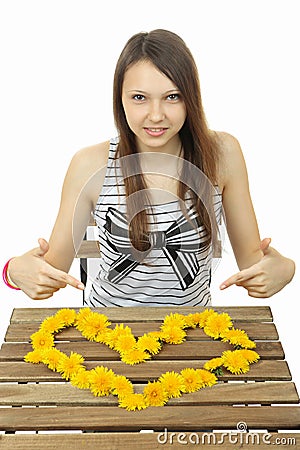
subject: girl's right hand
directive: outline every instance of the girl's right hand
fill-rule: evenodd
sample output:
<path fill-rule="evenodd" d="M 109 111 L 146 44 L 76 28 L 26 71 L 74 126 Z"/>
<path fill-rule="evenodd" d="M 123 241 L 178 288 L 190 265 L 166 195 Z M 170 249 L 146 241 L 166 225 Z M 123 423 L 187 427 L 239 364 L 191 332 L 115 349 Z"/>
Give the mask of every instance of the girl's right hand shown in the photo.
<path fill-rule="evenodd" d="M 65 272 L 55 268 L 45 261 L 45 256 L 49 249 L 49 245 L 47 241 L 41 238 L 38 241 L 40 246 L 20 256 L 16 257 L 11 260 L 8 267 L 10 279 L 27 295 L 34 300 L 43 300 L 53 296 L 54 292 L 69 285 L 70 285 L 80 290 L 84 290 L 84 286 L 81 282 Z"/>

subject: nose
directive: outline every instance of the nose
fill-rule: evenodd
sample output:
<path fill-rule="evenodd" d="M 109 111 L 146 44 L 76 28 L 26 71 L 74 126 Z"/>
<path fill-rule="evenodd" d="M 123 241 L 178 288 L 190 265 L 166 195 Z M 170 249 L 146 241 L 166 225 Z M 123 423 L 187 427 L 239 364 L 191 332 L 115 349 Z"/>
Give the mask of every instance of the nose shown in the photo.
<path fill-rule="evenodd" d="M 164 120 L 165 116 L 165 114 L 162 106 L 160 101 L 156 100 L 155 100 L 150 103 L 149 111 L 148 116 L 151 121 L 156 123 L 161 121 Z"/>

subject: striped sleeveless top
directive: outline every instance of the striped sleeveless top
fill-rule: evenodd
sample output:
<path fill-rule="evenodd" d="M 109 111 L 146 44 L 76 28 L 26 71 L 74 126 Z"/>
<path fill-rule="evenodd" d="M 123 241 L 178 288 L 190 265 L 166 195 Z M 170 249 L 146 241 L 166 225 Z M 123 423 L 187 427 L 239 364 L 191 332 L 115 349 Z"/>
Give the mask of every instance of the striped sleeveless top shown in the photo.
<path fill-rule="evenodd" d="M 126 198 L 124 181 L 116 153 L 118 142 L 117 138 L 110 140 L 109 157 L 104 182 L 94 212 L 94 216 L 98 230 L 101 255 L 99 271 L 93 282 L 89 296 L 84 303 L 92 307 L 106 306 L 207 306 L 211 303 L 210 286 L 212 259 L 212 250 L 211 245 L 206 243 L 206 231 L 199 221 L 193 207 L 186 202 L 189 221 L 183 213 L 178 199 L 165 203 L 145 205 L 148 220 L 149 238 L 152 247 L 143 260 L 138 260 L 131 251 L 132 247 L 129 237 L 129 229 L 126 216 Z M 221 194 L 216 189 L 213 200 L 215 213 L 218 223 L 221 217 L 222 203 Z"/>

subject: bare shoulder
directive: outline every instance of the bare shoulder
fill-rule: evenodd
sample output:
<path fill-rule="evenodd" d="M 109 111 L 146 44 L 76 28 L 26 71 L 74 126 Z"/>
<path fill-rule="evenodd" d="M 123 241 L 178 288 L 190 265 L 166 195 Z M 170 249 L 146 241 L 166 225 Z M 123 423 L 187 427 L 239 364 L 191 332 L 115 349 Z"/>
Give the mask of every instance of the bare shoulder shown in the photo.
<path fill-rule="evenodd" d="M 216 134 L 221 154 L 225 159 L 229 156 L 236 153 L 241 153 L 241 148 L 238 139 L 229 133 L 222 131 L 223 132 L 217 131 Z"/>
<path fill-rule="evenodd" d="M 64 181 L 63 190 L 63 195 L 74 195 L 72 196 L 84 195 L 94 203 L 99 193 L 105 176 L 109 152 L 109 141 L 107 141 L 102 143 L 86 147 L 76 152 L 71 161 Z"/>
<path fill-rule="evenodd" d="M 86 147 L 76 152 L 71 161 L 71 166 L 73 165 L 75 170 L 79 169 L 87 175 L 91 175 L 91 172 L 106 167 L 108 159 L 109 151 L 109 140 L 101 143 Z"/>
<path fill-rule="evenodd" d="M 219 171 L 218 177 L 219 181 L 219 187 L 222 188 L 225 186 L 230 178 L 239 171 L 245 169 L 245 163 L 241 147 L 238 139 L 229 133 L 225 132 L 221 132 L 217 131 L 216 134 L 220 152 Z"/>

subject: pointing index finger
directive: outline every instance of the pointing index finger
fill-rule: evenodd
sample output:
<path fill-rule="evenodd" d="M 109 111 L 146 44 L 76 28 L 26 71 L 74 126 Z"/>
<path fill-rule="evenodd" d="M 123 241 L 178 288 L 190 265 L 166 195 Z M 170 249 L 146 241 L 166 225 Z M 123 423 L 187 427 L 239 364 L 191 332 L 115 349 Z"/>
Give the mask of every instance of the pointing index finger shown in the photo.
<path fill-rule="evenodd" d="M 253 277 L 254 274 L 252 269 L 251 267 L 246 269 L 245 269 L 233 275 L 226 280 L 220 285 L 220 289 L 223 290 L 235 284 L 240 283 L 244 281 L 248 280 Z"/>
<path fill-rule="evenodd" d="M 85 287 L 83 283 L 67 273 L 57 269 L 53 268 L 54 272 L 51 275 L 52 278 L 57 279 L 64 282 L 65 283 L 80 290 L 84 290 L 86 288 Z"/>
<path fill-rule="evenodd" d="M 74 287 L 80 290 L 84 290 L 85 288 L 84 284 L 75 278 L 70 275 L 67 275 L 66 279 L 66 283 L 69 285 Z"/>

